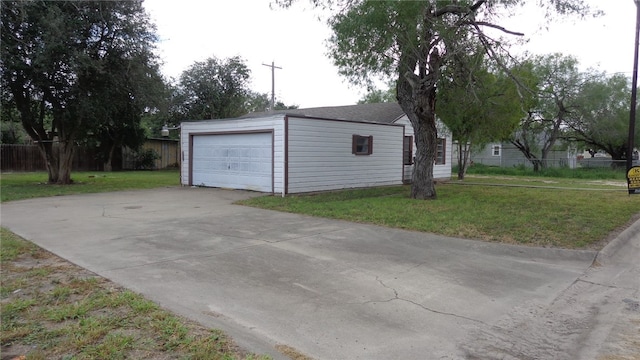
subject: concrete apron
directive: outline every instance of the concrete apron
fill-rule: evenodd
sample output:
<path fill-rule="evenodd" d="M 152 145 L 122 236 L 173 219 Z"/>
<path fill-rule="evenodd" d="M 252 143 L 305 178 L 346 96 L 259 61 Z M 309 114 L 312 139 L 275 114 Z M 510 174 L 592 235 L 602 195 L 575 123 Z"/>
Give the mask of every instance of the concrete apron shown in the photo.
<path fill-rule="evenodd" d="M 274 348 L 276 344 L 288 345 L 315 359 L 451 359 L 492 356 L 519 358 L 518 354 L 573 359 L 592 332 L 581 321 L 556 330 L 537 319 L 552 323 L 556 320 L 546 310 L 588 274 L 596 252 L 501 245 L 250 208 L 230 204 L 257 194 L 239 191 L 195 188 L 166 188 L 155 190 L 69 196 L 19 201 L 2 204 L 2 225 L 54 253 L 138 293 L 175 312 L 229 333 L 239 345 L 252 352 L 269 354 L 277 359 L 285 357 Z M 637 300 L 637 285 L 631 277 L 630 292 L 622 297 Z M 525 333 L 530 324 L 539 336 L 527 337 Z M 564 336 L 570 330 L 575 337 Z M 621 301 L 616 310 L 625 307 Z"/>

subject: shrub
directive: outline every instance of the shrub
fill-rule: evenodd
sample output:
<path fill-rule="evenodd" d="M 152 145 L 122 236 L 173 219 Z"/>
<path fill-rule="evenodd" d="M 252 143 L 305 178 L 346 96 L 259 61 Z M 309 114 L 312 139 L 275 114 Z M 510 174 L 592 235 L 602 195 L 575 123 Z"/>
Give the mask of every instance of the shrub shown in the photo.
<path fill-rule="evenodd" d="M 134 164 L 136 170 L 151 170 L 155 169 L 155 160 L 160 158 L 159 154 L 153 149 L 142 149 L 136 153 L 135 158 L 135 166 Z"/>

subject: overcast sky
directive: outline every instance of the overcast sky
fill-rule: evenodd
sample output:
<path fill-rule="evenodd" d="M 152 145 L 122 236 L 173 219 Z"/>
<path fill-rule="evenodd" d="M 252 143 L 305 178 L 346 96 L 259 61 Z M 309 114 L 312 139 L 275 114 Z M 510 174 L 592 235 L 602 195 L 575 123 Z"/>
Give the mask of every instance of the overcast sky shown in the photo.
<path fill-rule="evenodd" d="M 341 77 L 326 54 L 327 50 L 325 43 L 330 34 L 328 27 L 317 19 L 317 15 L 304 0 L 290 9 L 269 9 L 270 0 L 147 0 L 144 4 L 157 28 L 161 40 L 158 46 L 165 76 L 176 78 L 195 61 L 202 61 L 211 56 L 226 58 L 237 55 L 245 59 L 251 71 L 251 90 L 263 93 L 271 93 L 271 68 L 261 65 L 273 62 L 282 69 L 276 69 L 275 78 L 276 98 L 288 105 L 295 104 L 301 107 L 333 106 L 355 104 L 364 94 L 363 90 L 350 85 Z M 596 67 L 609 73 L 621 72 L 630 76 L 632 70 L 635 21 L 635 5 L 633 0 L 611 0 L 605 1 L 589 0 L 607 14 L 600 18 L 554 24 L 547 30 L 539 30 L 540 20 L 522 12 L 502 24 L 512 30 L 524 32 L 531 41 L 522 48 L 536 54 L 560 52 L 577 56 L 583 68 Z"/>

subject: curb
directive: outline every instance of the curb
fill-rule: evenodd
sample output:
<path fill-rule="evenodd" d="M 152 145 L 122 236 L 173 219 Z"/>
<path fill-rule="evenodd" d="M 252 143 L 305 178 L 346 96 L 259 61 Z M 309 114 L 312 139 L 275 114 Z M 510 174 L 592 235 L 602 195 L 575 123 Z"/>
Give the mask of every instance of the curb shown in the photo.
<path fill-rule="evenodd" d="M 601 264 L 605 264 L 607 260 L 619 251 L 629 243 L 632 239 L 640 237 L 640 219 L 632 224 L 626 229 L 622 232 L 613 240 L 597 253 L 595 261 Z"/>

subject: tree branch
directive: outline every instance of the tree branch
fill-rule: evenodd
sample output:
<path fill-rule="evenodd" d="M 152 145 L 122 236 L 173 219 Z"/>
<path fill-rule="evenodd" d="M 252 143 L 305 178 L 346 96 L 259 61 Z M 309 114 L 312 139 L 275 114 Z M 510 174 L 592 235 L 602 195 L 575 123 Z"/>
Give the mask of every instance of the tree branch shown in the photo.
<path fill-rule="evenodd" d="M 440 17 L 446 14 L 459 14 L 457 15 L 468 14 L 474 12 L 484 4 L 488 0 L 478 0 L 477 2 L 470 6 L 455 5 L 451 4 L 438 9 L 434 13 L 434 17 Z"/>
<path fill-rule="evenodd" d="M 473 24 L 475 24 L 481 26 L 485 26 L 497 29 L 508 34 L 519 36 L 524 36 L 524 33 L 509 30 L 501 26 L 487 22 L 483 21 L 474 21 Z M 471 25 L 473 23 L 472 22 L 471 21 L 466 24 Z"/>

